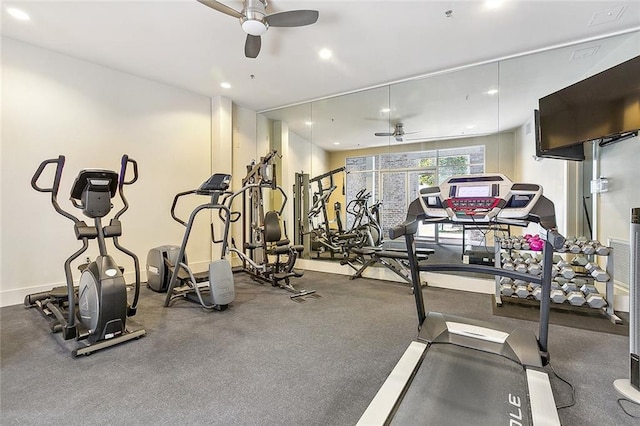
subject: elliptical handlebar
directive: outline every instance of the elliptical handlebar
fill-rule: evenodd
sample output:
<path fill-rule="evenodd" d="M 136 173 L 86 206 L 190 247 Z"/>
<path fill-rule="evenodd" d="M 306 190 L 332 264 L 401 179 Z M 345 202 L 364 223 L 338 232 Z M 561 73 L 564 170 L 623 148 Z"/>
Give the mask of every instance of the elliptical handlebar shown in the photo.
<path fill-rule="evenodd" d="M 121 167 L 118 179 L 118 192 L 124 206 L 114 215 L 112 223 L 119 221 L 119 217 L 127 211 L 129 207 L 129 205 L 124 193 L 124 186 L 134 184 L 138 179 L 138 166 L 137 162 L 126 154 L 124 154 L 121 159 Z M 113 239 L 114 245 L 117 249 L 129 256 L 133 259 L 135 280 L 134 287 L 134 294 L 132 302 L 127 311 L 127 316 L 134 316 L 137 312 L 137 307 L 139 299 L 141 277 L 139 260 L 136 254 L 122 246 L 119 242 L 117 235 Z M 130 162 L 133 166 L 133 177 L 130 181 L 125 180 L 127 167 Z"/>
<path fill-rule="evenodd" d="M 136 161 L 132 159 L 126 154 L 123 154 L 121 161 L 121 167 L 119 183 L 119 187 L 122 187 L 124 185 L 130 185 L 134 183 L 138 180 L 139 175 L 138 174 L 138 165 Z M 124 179 L 125 177 L 128 163 L 131 163 L 133 166 L 133 176 L 132 180 L 128 181 Z"/>
<path fill-rule="evenodd" d="M 354 199 L 350 200 L 345 209 L 346 212 L 357 217 L 362 214 L 366 214 L 367 207 L 368 201 L 371 197 L 371 193 L 367 192 L 366 188 L 362 188 L 356 195 Z"/>
<path fill-rule="evenodd" d="M 67 212 L 61 208 L 57 200 L 58 191 L 65 162 L 65 155 L 59 155 L 57 159 L 52 159 L 46 160 L 41 163 L 32 177 L 31 184 L 32 188 L 39 192 L 51 193 L 51 201 L 54 208 L 61 215 L 71 220 L 76 224 L 80 222 L 78 218 Z M 43 188 L 38 186 L 37 182 L 45 169 L 50 164 L 57 164 L 55 173 L 54 182 L 50 188 Z"/>
<path fill-rule="evenodd" d="M 220 209 L 218 213 L 219 217 L 223 222 L 227 220 L 231 223 L 237 222 L 241 216 L 241 212 L 237 211 L 231 211 L 231 203 L 227 203 L 227 200 L 234 195 L 234 192 L 228 191 L 223 192 L 223 197 L 219 204 L 227 206 L 227 209 Z"/>
<path fill-rule="evenodd" d="M 124 194 L 124 190 L 123 189 L 124 185 L 130 185 L 134 183 L 138 180 L 138 166 L 136 161 L 132 159 L 126 154 L 124 154 L 121 159 L 121 167 L 118 182 L 118 192 L 123 203 L 122 209 L 117 212 L 114 217 L 115 220 L 118 220 L 120 216 L 128 210 L 129 206 L 128 202 Z M 125 178 L 127 167 L 130 162 L 133 166 L 133 177 L 130 181 L 126 181 Z"/>
<path fill-rule="evenodd" d="M 57 159 L 51 159 L 43 161 L 39 166 L 31 180 L 31 185 L 36 191 L 41 192 L 51 192 L 57 196 L 60 181 L 63 167 L 65 162 L 65 156 L 59 155 Z M 50 188 L 42 188 L 37 185 L 37 182 L 39 179 L 46 166 L 53 163 L 57 164 L 54 180 L 53 186 Z"/>
<path fill-rule="evenodd" d="M 176 221 L 182 225 L 186 227 L 188 223 L 184 221 L 176 216 L 175 211 L 178 201 L 179 198 L 190 194 L 194 194 L 198 191 L 196 190 L 189 190 L 191 191 L 186 191 L 178 193 L 174 198 L 171 208 L 170 213 L 171 211 L 171 217 Z"/>

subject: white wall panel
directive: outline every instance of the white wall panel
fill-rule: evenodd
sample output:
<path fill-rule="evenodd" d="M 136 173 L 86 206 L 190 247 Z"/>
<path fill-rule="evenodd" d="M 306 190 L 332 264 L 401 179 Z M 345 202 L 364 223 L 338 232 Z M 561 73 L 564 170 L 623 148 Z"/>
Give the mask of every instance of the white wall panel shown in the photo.
<path fill-rule="evenodd" d="M 81 168 L 104 168 L 119 171 L 120 158 L 124 152 L 139 162 L 140 180 L 126 190 L 131 208 L 122 218 L 124 232 L 121 243 L 139 256 L 143 267 L 149 248 L 164 244 L 180 244 L 184 229 L 170 218 L 169 211 L 173 197 L 177 192 L 196 187 L 210 175 L 211 104 L 209 98 L 12 40 L 2 38 L 2 113 L 1 178 L 2 217 L 0 241 L 2 260 L 0 290 L 3 305 L 19 303 L 26 291 L 41 290 L 64 283 L 63 261 L 81 244 L 75 240 L 72 222 L 57 214 L 51 206 L 48 195 L 34 191 L 30 185 L 30 180 L 40 161 L 63 154 L 67 159 L 59 195 L 61 206 L 77 215 L 82 214 L 68 203 L 70 186 Z M 209 258 L 208 230 L 197 231 L 189 250 L 190 260 L 195 263 Z M 130 272 L 132 265 L 127 257 L 112 249 L 110 253 Z M 52 176 L 43 174 L 42 186 L 50 185 Z M 87 255 L 95 257 L 98 251 L 93 244 Z"/>

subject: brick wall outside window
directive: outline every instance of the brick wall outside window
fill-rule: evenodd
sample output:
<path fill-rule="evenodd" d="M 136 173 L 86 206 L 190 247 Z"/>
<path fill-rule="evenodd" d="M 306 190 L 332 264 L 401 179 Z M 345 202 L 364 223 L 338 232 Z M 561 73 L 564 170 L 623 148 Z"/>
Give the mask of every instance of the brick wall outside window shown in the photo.
<path fill-rule="evenodd" d="M 420 175 L 430 174 L 432 178 L 423 178 L 423 182 L 429 181 L 435 184 L 440 183 L 452 175 L 484 173 L 484 145 L 476 146 L 425 151 L 385 154 L 381 155 L 347 158 L 345 166 L 347 171 L 345 196 L 347 204 L 353 199 L 360 190 L 364 189 L 372 194 L 369 203 L 370 207 L 376 200 L 382 200 L 381 223 L 385 238 L 388 237 L 387 229 L 404 221 L 409 203 L 416 198 L 420 185 Z M 354 217 L 346 213 L 346 223 L 347 229 L 353 225 Z M 343 207 L 343 219 L 345 214 Z"/>

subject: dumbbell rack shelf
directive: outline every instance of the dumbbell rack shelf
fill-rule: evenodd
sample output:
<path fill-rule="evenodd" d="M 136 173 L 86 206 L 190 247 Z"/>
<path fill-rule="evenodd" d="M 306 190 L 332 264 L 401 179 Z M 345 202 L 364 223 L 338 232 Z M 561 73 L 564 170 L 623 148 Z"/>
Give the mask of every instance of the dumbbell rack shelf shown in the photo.
<path fill-rule="evenodd" d="M 614 277 L 613 273 L 614 267 L 614 262 L 613 249 L 609 247 L 609 253 L 606 257 L 606 265 L 605 270 L 610 278 L 605 284 L 605 298 L 607 305 L 601 308 L 592 308 L 586 305 L 580 306 L 575 306 L 566 301 L 562 303 L 552 303 L 550 308 L 565 311 L 569 311 L 587 313 L 591 313 L 598 311 L 607 318 L 614 324 L 622 324 L 622 319 L 615 314 L 613 305 L 614 295 Z M 519 298 L 516 296 L 505 296 L 501 292 L 500 276 L 495 276 L 495 302 L 497 306 L 501 306 L 504 301 L 512 302 L 530 306 L 539 306 L 540 302 L 531 296 L 526 298 Z M 495 257 L 495 267 L 502 268 L 501 260 L 503 251 L 511 253 L 513 251 L 536 253 L 529 250 L 509 249 L 502 248 L 499 241 L 494 241 Z M 591 279 L 587 272 L 578 270 L 578 277 Z M 555 252 L 559 254 L 568 254 L 561 252 Z"/>

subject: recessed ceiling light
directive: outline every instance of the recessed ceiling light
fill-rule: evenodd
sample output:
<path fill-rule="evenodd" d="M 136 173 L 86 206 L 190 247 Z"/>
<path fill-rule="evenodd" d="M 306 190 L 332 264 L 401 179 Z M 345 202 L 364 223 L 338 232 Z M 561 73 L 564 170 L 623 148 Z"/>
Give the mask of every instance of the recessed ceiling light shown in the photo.
<path fill-rule="evenodd" d="M 220 85 L 221 87 L 225 89 L 229 89 L 231 88 L 231 84 L 227 82 L 222 82 Z"/>
<path fill-rule="evenodd" d="M 388 113 L 392 110 L 389 108 L 384 108 L 379 112 L 384 113 Z"/>
<path fill-rule="evenodd" d="M 626 5 L 620 5 L 615 7 L 611 9 L 605 10 L 594 14 L 590 23 L 589 22 L 589 26 L 593 26 L 601 24 L 615 21 L 621 18 L 626 9 Z"/>
<path fill-rule="evenodd" d="M 30 20 L 30 16 L 25 12 L 23 10 L 11 7 L 7 7 L 6 9 L 10 16 L 11 16 L 15 19 L 23 21 L 28 21 Z"/>
<path fill-rule="evenodd" d="M 498 90 L 496 89 L 492 89 L 485 92 L 489 95 L 494 95 L 498 93 Z"/>
<path fill-rule="evenodd" d="M 468 129 L 472 129 L 476 127 L 476 125 L 474 124 L 470 124 L 472 125 L 467 125 L 466 128 Z"/>
<path fill-rule="evenodd" d="M 340 145 L 340 142 L 336 142 L 338 141 L 332 143 L 335 145 Z"/>
<path fill-rule="evenodd" d="M 326 60 L 332 57 L 332 51 L 326 48 L 322 48 L 318 53 L 320 58 Z"/>
<path fill-rule="evenodd" d="M 307 126 L 311 126 L 313 123 L 312 121 L 305 121 L 305 123 Z"/>

